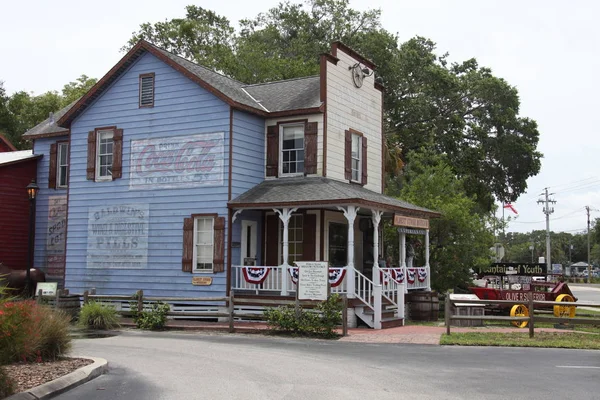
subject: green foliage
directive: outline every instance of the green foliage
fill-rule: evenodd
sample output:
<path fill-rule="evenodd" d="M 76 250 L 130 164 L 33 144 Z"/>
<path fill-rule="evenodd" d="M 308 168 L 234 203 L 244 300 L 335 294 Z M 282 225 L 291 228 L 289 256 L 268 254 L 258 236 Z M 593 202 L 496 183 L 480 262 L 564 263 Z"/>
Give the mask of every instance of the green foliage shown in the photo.
<path fill-rule="evenodd" d="M 144 310 L 141 312 L 137 312 L 137 302 L 132 302 L 130 303 L 134 321 L 139 329 L 152 330 L 160 330 L 165 327 L 167 314 L 170 310 L 169 304 L 160 302 L 153 303 L 150 310 Z"/>
<path fill-rule="evenodd" d="M 94 78 L 89 78 L 87 75 L 83 74 L 74 81 L 70 82 L 63 87 L 62 92 L 61 107 L 64 107 L 77 100 L 85 94 L 98 80 Z"/>
<path fill-rule="evenodd" d="M 306 310 L 300 307 L 297 313 L 294 306 L 280 306 L 276 308 L 269 308 L 264 311 L 264 315 L 270 328 L 275 331 L 300 335 L 305 335 L 331 338 L 336 336 L 335 330 L 342 322 L 342 306 L 339 295 L 335 294 L 329 297 L 326 301 L 320 303 L 315 310 Z"/>
<path fill-rule="evenodd" d="M 96 329 L 112 329 L 119 326 L 118 319 L 118 315 L 114 307 L 105 305 L 101 303 L 90 301 L 82 307 L 79 316 L 79 325 L 85 328 Z"/>
<path fill-rule="evenodd" d="M 53 360 L 64 354 L 70 349 L 71 341 L 69 334 L 70 317 L 62 312 L 53 310 L 47 307 L 39 305 L 32 301 L 5 301 L 0 304 L 0 365 L 18 361 L 32 361 L 41 362 L 45 360 Z"/>
<path fill-rule="evenodd" d="M 9 377 L 5 370 L 0 365 L 0 400 L 11 395 L 14 393 L 16 385 Z"/>
<path fill-rule="evenodd" d="M 470 282 L 471 276 L 470 270 L 490 263 L 490 254 L 489 249 L 493 243 L 493 236 L 487 218 L 477 213 L 478 206 L 475 200 L 467 195 L 464 186 L 464 181 L 456 176 L 443 157 L 431 153 L 410 155 L 411 160 L 406 169 L 406 177 L 409 183 L 402 188 L 401 199 L 442 213 L 442 217 L 431 221 L 430 228 L 430 260 L 432 289 L 441 293 L 451 288 L 465 286 Z M 424 246 L 416 242 L 417 258 L 417 265 L 423 264 L 424 257 L 422 253 Z M 388 254 L 397 254 L 395 249 L 388 249 Z M 394 246 L 397 239 L 386 241 Z"/>

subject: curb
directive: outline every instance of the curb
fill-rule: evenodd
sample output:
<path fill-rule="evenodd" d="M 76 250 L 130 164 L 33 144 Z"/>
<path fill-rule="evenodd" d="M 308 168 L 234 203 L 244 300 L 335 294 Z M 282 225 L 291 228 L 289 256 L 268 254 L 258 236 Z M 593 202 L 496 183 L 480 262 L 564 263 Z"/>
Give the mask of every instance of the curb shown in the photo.
<path fill-rule="evenodd" d="M 108 361 L 102 358 L 80 356 L 72 358 L 80 358 L 92 360 L 93 363 L 78 369 L 68 374 L 51 381 L 30 389 L 24 392 L 18 393 L 8 397 L 4 400 L 36 400 L 48 399 L 83 384 L 107 372 L 108 372 Z"/>

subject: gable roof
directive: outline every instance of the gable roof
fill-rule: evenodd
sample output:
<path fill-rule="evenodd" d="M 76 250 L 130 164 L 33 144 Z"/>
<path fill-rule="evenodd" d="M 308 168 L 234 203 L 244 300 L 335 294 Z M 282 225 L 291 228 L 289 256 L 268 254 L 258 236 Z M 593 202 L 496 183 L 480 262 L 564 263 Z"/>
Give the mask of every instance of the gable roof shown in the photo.
<path fill-rule="evenodd" d="M 6 138 L 0 131 L 0 144 L 4 144 L 7 149 L 8 147 L 8 151 L 14 151 L 18 150 L 16 148 L 8 138 Z M 1 148 L 0 147 L 0 152 L 2 152 Z"/>
<path fill-rule="evenodd" d="M 121 60 L 80 99 L 57 120 L 57 126 L 68 128 L 73 120 L 78 116 L 100 96 L 137 60 L 146 53 L 150 53 L 222 100 L 234 108 L 246 111 L 263 116 L 276 117 L 278 112 L 288 115 L 320 112 L 319 85 L 314 84 L 315 78 L 309 79 L 297 79 L 258 85 L 247 85 L 173 54 L 144 40 L 140 40 Z M 255 93 L 260 97 L 267 95 L 271 96 L 268 100 L 260 99 L 267 102 L 273 110 L 260 104 L 251 93 Z M 270 100 L 277 88 L 281 89 L 282 93 L 277 93 L 277 99 Z M 309 93 L 314 90 L 314 94 Z"/>
<path fill-rule="evenodd" d="M 23 134 L 22 137 L 28 139 L 33 137 L 38 138 L 69 135 L 69 129 L 64 128 L 58 125 L 58 120 L 63 117 L 65 113 L 71 109 L 76 103 L 79 100 L 77 100 L 58 111 L 51 114 L 48 118 L 37 125 Z"/>

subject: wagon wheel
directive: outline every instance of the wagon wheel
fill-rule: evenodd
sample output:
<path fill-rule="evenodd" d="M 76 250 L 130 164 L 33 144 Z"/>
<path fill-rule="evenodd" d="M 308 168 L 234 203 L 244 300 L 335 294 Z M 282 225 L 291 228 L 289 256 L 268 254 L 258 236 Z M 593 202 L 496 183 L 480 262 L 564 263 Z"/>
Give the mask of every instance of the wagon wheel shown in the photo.
<path fill-rule="evenodd" d="M 510 315 L 512 317 L 527 317 L 529 316 L 529 312 L 526 306 L 522 304 L 516 304 L 511 308 Z M 524 328 L 528 325 L 528 321 L 511 321 L 512 324 L 516 327 L 520 328 Z"/>
<path fill-rule="evenodd" d="M 559 317 L 570 318 L 574 318 L 576 314 L 576 306 L 563 306 L 555 305 L 553 308 L 553 312 L 554 316 Z M 562 294 L 556 297 L 556 302 L 575 302 L 574 298 L 568 294 Z"/>

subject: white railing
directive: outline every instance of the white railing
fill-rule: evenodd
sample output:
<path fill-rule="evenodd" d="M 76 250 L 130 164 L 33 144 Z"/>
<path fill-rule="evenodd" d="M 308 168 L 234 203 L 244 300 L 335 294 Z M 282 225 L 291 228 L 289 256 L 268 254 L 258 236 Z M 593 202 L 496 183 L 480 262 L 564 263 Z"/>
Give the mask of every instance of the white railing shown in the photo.
<path fill-rule="evenodd" d="M 355 270 L 356 281 L 355 292 L 355 296 L 368 306 L 375 310 L 373 286 L 374 288 L 373 282 L 360 272 Z"/>

